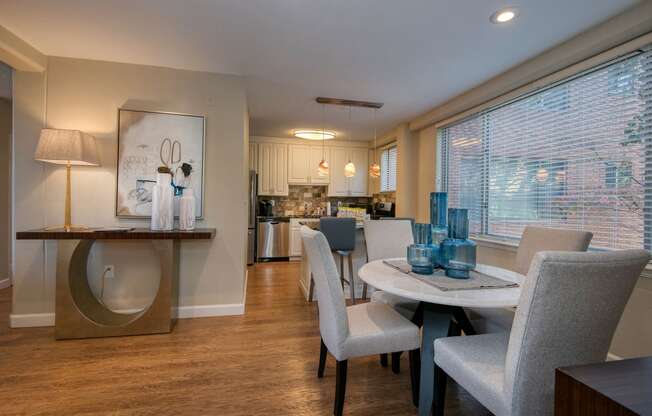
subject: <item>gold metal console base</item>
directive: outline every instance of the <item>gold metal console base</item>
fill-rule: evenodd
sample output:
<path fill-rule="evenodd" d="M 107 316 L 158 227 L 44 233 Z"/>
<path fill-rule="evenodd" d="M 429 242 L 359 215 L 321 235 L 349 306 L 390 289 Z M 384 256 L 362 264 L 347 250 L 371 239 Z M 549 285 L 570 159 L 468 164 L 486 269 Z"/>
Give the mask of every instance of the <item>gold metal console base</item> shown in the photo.
<path fill-rule="evenodd" d="M 166 333 L 171 332 L 176 321 L 176 310 L 178 302 L 178 292 L 180 245 L 179 240 L 150 240 L 160 259 L 161 267 L 161 275 L 158 290 L 152 303 L 142 311 L 130 314 L 117 313 L 107 308 L 95 297 L 90 288 L 87 276 L 87 265 L 88 255 L 95 240 L 85 239 L 81 240 L 58 240 L 56 293 L 55 339 L 72 339 L 145 334 Z"/>

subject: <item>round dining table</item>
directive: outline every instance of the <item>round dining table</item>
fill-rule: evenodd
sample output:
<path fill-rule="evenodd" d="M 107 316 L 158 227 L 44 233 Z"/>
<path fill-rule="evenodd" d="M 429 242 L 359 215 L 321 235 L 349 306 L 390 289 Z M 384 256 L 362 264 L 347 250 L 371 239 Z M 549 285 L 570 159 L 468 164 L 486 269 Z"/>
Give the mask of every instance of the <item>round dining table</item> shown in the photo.
<path fill-rule="evenodd" d="M 359 269 L 358 274 L 361 280 L 378 290 L 420 302 L 416 319 L 417 323 L 422 323 L 421 364 L 419 383 L 419 416 L 429 416 L 432 406 L 434 381 L 434 339 L 448 336 L 451 320 L 455 321 L 466 335 L 474 335 L 475 331 L 464 311 L 463 307 L 487 308 L 514 307 L 518 305 L 524 276 L 509 270 L 478 263 L 475 270 L 480 273 L 519 284 L 515 287 L 503 288 L 489 288 L 454 290 L 442 290 L 425 281 L 425 279 L 441 279 L 446 277 L 415 275 L 385 264 L 382 259 L 368 263 Z M 385 259 L 394 262 L 406 259 Z"/>

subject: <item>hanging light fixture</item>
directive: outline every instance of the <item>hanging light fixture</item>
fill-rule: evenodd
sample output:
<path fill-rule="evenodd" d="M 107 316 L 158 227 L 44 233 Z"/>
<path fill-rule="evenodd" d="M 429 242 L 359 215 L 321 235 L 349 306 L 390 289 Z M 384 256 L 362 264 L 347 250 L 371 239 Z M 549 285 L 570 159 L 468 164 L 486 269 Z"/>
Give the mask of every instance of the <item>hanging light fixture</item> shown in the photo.
<path fill-rule="evenodd" d="M 372 162 L 369 168 L 369 176 L 372 178 L 379 178 L 381 171 L 380 165 L 376 162 L 377 152 L 377 138 L 376 119 L 376 115 L 377 109 L 374 109 L 374 139 L 373 158 Z"/>
<path fill-rule="evenodd" d="M 355 176 L 356 174 L 356 168 L 353 162 L 352 162 L 350 158 L 348 162 L 345 166 L 344 169 L 344 173 L 345 177 L 350 178 Z M 349 125 L 352 130 L 351 116 L 352 108 L 353 107 L 349 106 Z M 350 138 L 352 136 L 351 132 L 350 134 Z"/>
<path fill-rule="evenodd" d="M 322 104 L 322 159 L 319 163 L 317 171 L 318 176 L 324 177 L 329 175 L 329 165 L 325 158 L 325 135 L 324 122 L 325 104 Z"/>

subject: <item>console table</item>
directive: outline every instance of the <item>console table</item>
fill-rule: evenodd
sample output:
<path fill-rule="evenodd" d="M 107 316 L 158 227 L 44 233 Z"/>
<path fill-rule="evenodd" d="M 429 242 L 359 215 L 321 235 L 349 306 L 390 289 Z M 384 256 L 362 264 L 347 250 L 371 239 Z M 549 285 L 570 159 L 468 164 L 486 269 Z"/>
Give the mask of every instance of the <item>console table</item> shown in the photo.
<path fill-rule="evenodd" d="M 555 416 L 614 415 L 622 416 L 652 415 L 652 357 L 648 357 L 561 368 L 556 369 L 555 392 Z"/>
<path fill-rule="evenodd" d="M 191 231 L 154 231 L 136 228 L 128 231 L 116 230 L 88 230 L 67 232 L 63 230 L 35 230 L 16 233 L 16 240 L 57 240 L 56 302 L 55 309 L 55 339 L 70 339 L 162 333 L 170 333 L 176 320 L 176 309 L 178 302 L 180 240 L 209 240 L 215 237 L 215 229 L 198 229 Z M 89 286 L 87 275 L 87 263 L 90 250 L 95 240 L 146 240 L 151 242 L 160 259 L 161 273 L 158 290 L 151 304 L 139 312 L 126 314 L 112 311 L 96 298 Z"/>

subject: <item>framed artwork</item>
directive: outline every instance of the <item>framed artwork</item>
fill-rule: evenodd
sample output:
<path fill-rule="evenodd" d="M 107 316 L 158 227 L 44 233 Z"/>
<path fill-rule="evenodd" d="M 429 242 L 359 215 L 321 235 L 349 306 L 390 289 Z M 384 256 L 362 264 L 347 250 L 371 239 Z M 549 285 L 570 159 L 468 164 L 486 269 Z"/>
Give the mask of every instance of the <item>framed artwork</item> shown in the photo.
<path fill-rule="evenodd" d="M 178 191 L 186 187 L 192 187 L 196 202 L 197 219 L 203 217 L 203 192 L 205 118 L 201 116 L 173 113 L 118 109 L 118 151 L 117 164 L 116 217 L 145 218 L 151 217 L 152 201 L 152 188 L 156 181 L 157 167 L 166 166 L 172 171 L 173 184 Z M 178 215 L 178 201 L 175 201 L 175 215 Z"/>

